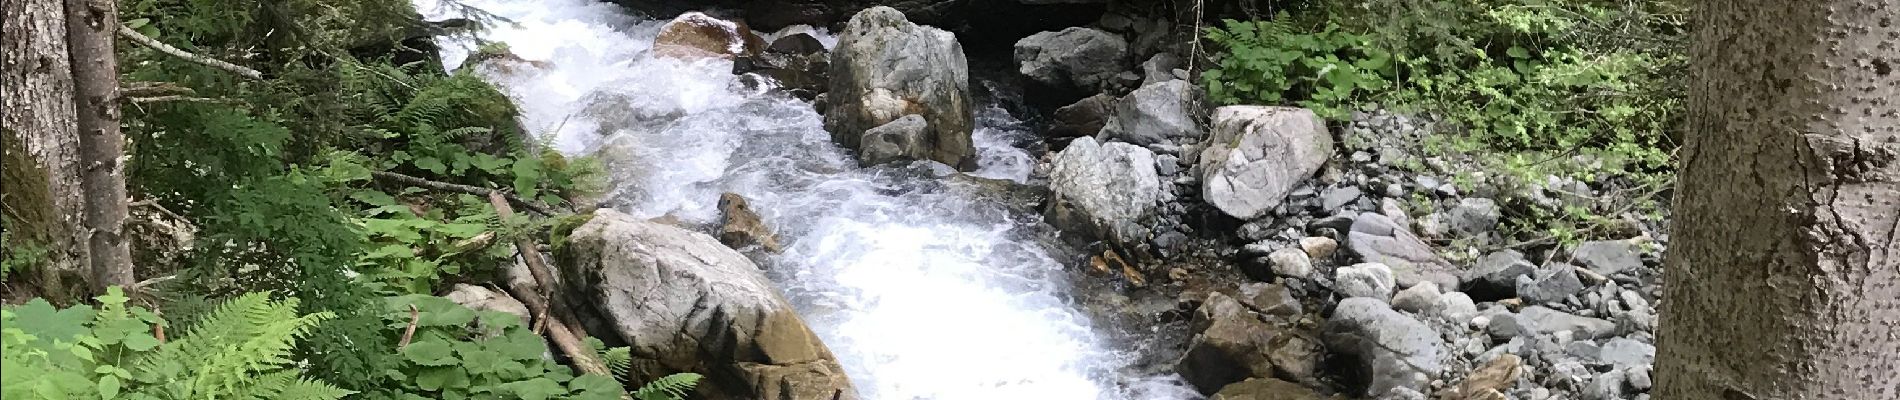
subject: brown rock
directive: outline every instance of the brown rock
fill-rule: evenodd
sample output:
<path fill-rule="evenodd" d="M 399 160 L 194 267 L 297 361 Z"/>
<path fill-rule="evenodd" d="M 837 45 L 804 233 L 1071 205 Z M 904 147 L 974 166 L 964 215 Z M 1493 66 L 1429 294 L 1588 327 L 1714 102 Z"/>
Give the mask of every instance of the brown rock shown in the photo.
<path fill-rule="evenodd" d="M 765 42 L 742 22 L 722 20 L 697 12 L 687 12 L 664 24 L 654 42 L 653 51 L 659 56 L 683 59 L 694 59 L 715 57 L 729 59 L 739 56 L 757 55 L 765 46 Z"/>
<path fill-rule="evenodd" d="M 1295 383 L 1269 378 L 1255 378 L 1228 385 L 1212 396 L 1210 400 L 1317 400 L 1325 398 L 1312 390 Z"/>
<path fill-rule="evenodd" d="M 1187 351 L 1176 364 L 1176 372 L 1202 393 L 1213 393 L 1233 383 L 1252 378 L 1284 377 L 1299 380 L 1313 379 L 1322 347 L 1315 341 L 1299 335 L 1282 326 L 1268 323 L 1234 299 L 1223 294 L 1211 293 L 1193 318 L 1191 326 L 1199 331 L 1192 340 Z"/>
<path fill-rule="evenodd" d="M 1509 389 L 1516 381 L 1521 369 L 1522 360 L 1518 356 L 1511 354 L 1503 354 L 1468 374 L 1459 385 L 1442 392 L 1438 396 L 1440 400 L 1480 400 L 1503 399 L 1501 392 Z"/>
<path fill-rule="evenodd" d="M 755 212 L 751 210 L 747 201 L 740 195 L 728 192 L 721 195 L 719 205 L 723 215 L 719 238 L 722 243 L 734 249 L 742 249 L 756 245 L 770 252 L 776 253 L 782 251 L 777 235 L 769 230 Z"/>

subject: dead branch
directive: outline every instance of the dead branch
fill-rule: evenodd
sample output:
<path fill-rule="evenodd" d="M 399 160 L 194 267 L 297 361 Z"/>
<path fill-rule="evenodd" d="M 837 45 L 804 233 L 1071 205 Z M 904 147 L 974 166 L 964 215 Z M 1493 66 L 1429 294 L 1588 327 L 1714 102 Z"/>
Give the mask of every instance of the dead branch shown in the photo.
<path fill-rule="evenodd" d="M 548 336 L 573 362 L 578 369 L 588 374 L 612 375 L 605 363 L 597 357 L 594 350 L 582 339 L 583 332 L 572 328 L 558 316 L 550 316 L 551 304 L 556 301 L 554 297 L 543 294 L 553 289 L 554 280 L 534 240 L 525 237 L 514 241 L 519 254 L 523 259 L 536 283 L 534 288 L 515 287 L 516 294 L 540 319 L 539 323 L 546 329 Z M 512 217 L 514 213 L 503 193 L 490 190 L 487 197 L 501 219 L 505 220 Z"/>
<path fill-rule="evenodd" d="M 263 80 L 263 74 L 259 71 L 223 61 L 190 53 L 163 43 L 142 34 L 121 24 L 116 31 L 119 36 L 165 54 L 210 67 L 227 71 L 252 80 Z"/>
<path fill-rule="evenodd" d="M 406 328 L 405 331 L 398 344 L 397 349 L 401 350 L 411 343 L 415 331 L 419 322 L 419 309 L 413 304 L 409 304 L 411 319 Z"/>
<path fill-rule="evenodd" d="M 372 175 L 377 178 L 406 185 L 436 190 L 466 193 L 481 196 L 490 196 L 499 194 L 529 210 L 545 216 L 551 216 L 556 215 L 549 206 L 533 201 L 491 189 L 429 180 L 392 172 L 373 171 Z"/>
<path fill-rule="evenodd" d="M 134 98 L 139 97 L 148 97 L 170 95 L 187 95 L 196 94 L 194 89 L 171 82 L 157 82 L 139 81 L 124 83 L 120 89 L 121 96 Z"/>

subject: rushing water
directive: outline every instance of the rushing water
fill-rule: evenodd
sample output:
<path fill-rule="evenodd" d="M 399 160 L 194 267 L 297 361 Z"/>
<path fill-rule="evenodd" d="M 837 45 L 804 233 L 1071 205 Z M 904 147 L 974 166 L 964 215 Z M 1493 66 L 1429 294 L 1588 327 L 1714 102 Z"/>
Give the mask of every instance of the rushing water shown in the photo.
<path fill-rule="evenodd" d="M 719 193 L 739 192 L 783 238 L 786 250 L 761 262 L 842 362 L 866 399 L 1102 399 L 1183 397 L 1183 390 L 1167 378 L 1129 373 L 1135 350 L 1111 348 L 1122 342 L 1095 327 L 1064 295 L 1067 277 L 1055 255 L 1024 231 L 1038 221 L 962 186 L 944 184 L 944 171 L 923 166 L 860 168 L 849 154 L 832 144 L 811 104 L 787 96 L 746 89 L 730 72 L 730 61 L 685 61 L 653 57 L 648 51 L 662 21 L 632 17 L 616 6 L 591 0 L 474 0 L 461 3 L 500 17 L 481 38 L 505 44 L 519 58 L 542 63 L 492 63 L 478 71 L 509 93 L 521 107 L 523 124 L 569 154 L 599 154 L 614 179 L 607 203 L 640 217 L 672 216 L 692 224 L 716 220 Z M 1029 154 L 1009 145 L 1031 134 L 999 107 L 980 110 L 975 138 L 981 166 L 973 175 L 1022 181 L 1035 165 Z M 467 10 L 426 0 L 416 0 L 420 11 L 434 20 L 465 15 Z M 467 57 L 472 39 L 444 39 L 444 61 L 455 66 Z"/>

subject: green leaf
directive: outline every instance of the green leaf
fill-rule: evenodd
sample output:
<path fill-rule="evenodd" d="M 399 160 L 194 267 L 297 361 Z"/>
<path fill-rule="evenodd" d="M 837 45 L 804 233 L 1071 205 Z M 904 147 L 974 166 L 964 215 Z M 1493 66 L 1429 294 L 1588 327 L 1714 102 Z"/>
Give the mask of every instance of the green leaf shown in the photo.
<path fill-rule="evenodd" d="M 559 382 L 546 378 L 536 378 L 529 380 L 513 382 L 501 385 L 502 389 L 506 390 L 525 400 L 543 400 L 568 393 L 568 389 L 562 387 Z"/>
<path fill-rule="evenodd" d="M 102 398 L 110 400 L 117 397 L 121 388 L 121 384 L 118 377 L 109 375 L 100 378 L 98 385 L 98 390 Z"/>
<path fill-rule="evenodd" d="M 618 394 L 623 389 L 620 383 L 615 379 L 605 375 L 582 375 L 571 380 L 568 385 L 573 391 L 584 393 L 590 392 Z"/>
<path fill-rule="evenodd" d="M 439 174 L 447 174 L 448 168 L 442 161 L 435 157 L 422 156 L 414 159 L 414 165 L 424 170 Z"/>
<path fill-rule="evenodd" d="M 1507 55 L 1514 58 L 1529 58 L 1531 54 L 1528 50 L 1522 47 L 1513 46 L 1507 49 Z"/>
<path fill-rule="evenodd" d="M 160 343 L 153 335 L 143 332 L 128 335 L 122 342 L 127 349 L 137 352 L 142 352 L 150 350 L 158 346 Z"/>
<path fill-rule="evenodd" d="M 469 380 L 464 370 L 458 367 L 449 366 L 430 368 L 425 370 L 417 375 L 415 382 L 419 388 L 429 391 L 439 391 L 445 388 L 458 388 L 467 387 Z"/>
<path fill-rule="evenodd" d="M 453 355 L 450 345 L 444 342 L 432 340 L 426 340 L 411 344 L 402 350 L 403 355 L 410 361 L 420 365 L 431 366 L 449 365 L 458 361 Z"/>

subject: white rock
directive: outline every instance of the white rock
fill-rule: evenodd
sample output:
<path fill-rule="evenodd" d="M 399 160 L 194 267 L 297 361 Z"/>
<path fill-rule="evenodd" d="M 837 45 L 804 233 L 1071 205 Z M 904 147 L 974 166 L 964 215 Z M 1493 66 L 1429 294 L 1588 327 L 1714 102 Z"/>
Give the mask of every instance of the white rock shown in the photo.
<path fill-rule="evenodd" d="M 1376 263 L 1362 263 L 1335 269 L 1334 285 L 1337 292 L 1346 297 L 1363 297 L 1375 299 L 1381 302 L 1386 302 L 1391 296 L 1396 284 L 1392 271 L 1387 265 Z"/>
<path fill-rule="evenodd" d="M 1296 184 L 1317 172 L 1333 152 L 1333 141 L 1322 119 L 1309 110 L 1298 108 L 1259 106 L 1227 106 L 1215 109 L 1212 119 L 1212 134 L 1207 141 L 1209 147 L 1201 151 L 1197 167 L 1203 178 L 1203 199 L 1229 215 L 1244 219 L 1256 218 L 1279 205 Z"/>

